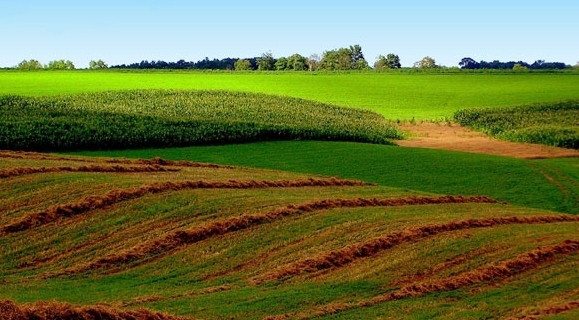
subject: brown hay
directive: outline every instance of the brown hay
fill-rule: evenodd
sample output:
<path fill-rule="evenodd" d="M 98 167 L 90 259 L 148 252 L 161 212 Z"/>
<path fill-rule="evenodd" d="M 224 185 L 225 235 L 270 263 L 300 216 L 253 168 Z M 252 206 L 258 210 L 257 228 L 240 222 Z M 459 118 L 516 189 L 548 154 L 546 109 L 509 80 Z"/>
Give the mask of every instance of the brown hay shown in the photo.
<path fill-rule="evenodd" d="M 512 259 L 504 261 L 495 265 L 480 268 L 447 278 L 426 283 L 419 283 L 405 286 L 396 291 L 375 297 L 371 299 L 355 303 L 341 303 L 329 304 L 312 311 L 298 315 L 297 319 L 306 319 L 325 316 L 356 308 L 370 307 L 383 302 L 398 300 L 411 297 L 415 297 L 434 292 L 455 290 L 463 287 L 486 282 L 497 282 L 519 274 L 539 268 L 544 264 L 553 261 L 559 256 L 574 254 L 579 251 L 579 241 L 573 240 L 566 240 L 557 245 L 538 248 L 530 252 L 522 254 Z M 568 306 L 563 306 L 561 312 L 575 308 L 576 304 L 572 303 Z"/>
<path fill-rule="evenodd" d="M 241 181 L 231 180 L 226 182 L 194 181 L 169 182 L 149 184 L 140 187 L 115 190 L 99 196 L 88 196 L 76 202 L 61 205 L 57 205 L 50 207 L 44 211 L 33 213 L 21 218 L 13 220 L 0 229 L 0 234 L 5 233 L 11 233 L 23 231 L 52 222 L 64 217 L 69 217 L 87 212 L 91 210 L 102 208 L 121 202 L 141 197 L 146 195 L 169 191 L 175 191 L 187 189 L 242 189 L 265 188 L 286 188 L 344 186 L 366 186 L 370 184 L 364 182 L 351 180 L 343 180 L 335 178 L 325 179 L 313 179 L 308 179 L 285 180 L 267 181 Z"/>
<path fill-rule="evenodd" d="M 50 167 L 18 167 L 0 170 L 0 178 L 5 178 L 38 173 L 61 172 L 86 172 L 119 173 L 131 173 L 154 172 L 175 172 L 181 170 L 177 168 L 169 168 L 158 165 L 127 166 L 113 165 L 90 165 L 88 166 L 72 167 L 68 166 Z"/>
<path fill-rule="evenodd" d="M 545 316 L 552 315 L 556 315 L 568 311 L 572 310 L 579 309 L 579 300 L 571 301 L 564 304 L 548 306 L 535 313 L 518 317 L 514 317 L 510 319 L 526 320 L 530 320 L 539 319 Z"/>
<path fill-rule="evenodd" d="M 0 311 L 1 319 L 6 320 L 98 320 L 175 320 L 186 320 L 191 318 L 169 315 L 144 309 L 134 310 L 121 310 L 102 305 L 88 306 L 74 306 L 67 303 L 51 302 L 37 302 L 32 304 L 28 303 L 19 305 L 9 300 L 0 301 Z"/>
<path fill-rule="evenodd" d="M 234 166 L 220 165 L 208 163 L 201 163 L 183 160 L 178 161 L 168 160 L 157 157 L 150 159 L 135 159 L 135 160 L 120 158 L 107 159 L 103 158 L 90 158 L 58 156 L 49 154 L 33 152 L 18 151 L 0 150 L 0 158 L 25 159 L 43 160 L 64 161 L 87 162 L 93 163 L 98 162 L 121 164 L 153 165 L 168 166 L 192 167 L 209 168 L 232 169 L 236 168 Z"/>
<path fill-rule="evenodd" d="M 319 210 L 342 207 L 394 206 L 437 204 L 460 203 L 474 202 L 481 203 L 495 203 L 493 199 L 477 196 L 470 197 L 456 196 L 428 197 L 420 196 L 389 199 L 328 199 L 281 207 L 265 214 L 247 215 L 209 223 L 193 229 L 175 231 L 162 238 L 141 244 L 121 253 L 107 255 L 92 262 L 63 271 L 62 275 L 77 273 L 92 269 L 107 268 L 140 260 L 152 256 L 165 254 L 177 248 L 216 236 L 244 229 L 291 215 L 296 215 Z"/>
<path fill-rule="evenodd" d="M 365 242 L 347 246 L 343 248 L 325 253 L 318 256 L 299 261 L 285 266 L 277 270 L 268 273 L 257 279 L 257 283 L 270 280 L 282 280 L 297 275 L 305 273 L 311 273 L 326 269 L 341 267 L 360 259 L 373 256 L 383 251 L 404 243 L 410 243 L 446 232 L 476 228 L 482 228 L 491 227 L 499 225 L 518 224 L 553 223 L 560 222 L 579 222 L 579 216 L 563 215 L 557 215 L 555 216 L 540 216 L 524 217 L 518 216 L 475 219 L 470 219 L 459 221 L 454 221 L 443 224 L 434 224 L 411 228 L 407 230 L 372 239 Z"/>

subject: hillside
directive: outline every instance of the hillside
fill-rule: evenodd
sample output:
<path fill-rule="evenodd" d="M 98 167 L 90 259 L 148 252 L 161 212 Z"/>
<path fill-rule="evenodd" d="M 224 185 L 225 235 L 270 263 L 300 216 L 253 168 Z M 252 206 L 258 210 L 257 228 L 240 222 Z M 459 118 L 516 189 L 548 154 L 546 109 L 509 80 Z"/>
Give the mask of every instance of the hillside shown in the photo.
<path fill-rule="evenodd" d="M 567 317 L 578 315 L 579 298 L 577 266 L 579 262 L 578 216 L 518 206 L 477 194 L 440 195 L 371 184 L 355 179 L 341 179 L 317 175 L 158 159 L 93 158 L 4 151 L 0 153 L 0 239 L 1 245 L 0 292 L 0 309 L 17 314 L 24 312 L 86 312 L 97 310 L 120 315 L 157 314 L 159 319 L 186 318 L 218 319 L 309 318 L 314 316 L 349 319 L 383 317 L 460 319 L 464 318 L 531 317 L 554 313 Z"/>

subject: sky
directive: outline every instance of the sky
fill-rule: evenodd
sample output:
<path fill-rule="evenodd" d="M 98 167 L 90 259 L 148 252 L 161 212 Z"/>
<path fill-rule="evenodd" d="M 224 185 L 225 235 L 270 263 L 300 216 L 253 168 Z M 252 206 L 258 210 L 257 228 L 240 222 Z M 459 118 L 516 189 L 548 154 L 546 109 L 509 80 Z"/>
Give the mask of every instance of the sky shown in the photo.
<path fill-rule="evenodd" d="M 579 0 L 473 1 L 360 0 L 352 1 L 258 1 L 128 0 L 73 0 L 5 0 L 0 5 L 0 67 L 13 67 L 23 60 L 35 59 L 44 64 L 54 60 L 71 60 L 77 68 L 87 68 L 90 60 L 103 59 L 108 65 L 127 64 L 144 60 L 197 61 L 207 57 L 211 59 L 256 57 L 268 52 L 277 58 L 298 53 L 307 57 L 313 54 L 321 56 L 326 51 L 359 44 L 367 61 L 372 65 L 379 55 L 398 54 L 404 67 L 409 67 L 426 56 L 434 58 L 437 64 L 452 67 L 466 56 L 477 60 L 523 61 L 531 63 L 538 59 L 575 65 L 579 60 Z"/>

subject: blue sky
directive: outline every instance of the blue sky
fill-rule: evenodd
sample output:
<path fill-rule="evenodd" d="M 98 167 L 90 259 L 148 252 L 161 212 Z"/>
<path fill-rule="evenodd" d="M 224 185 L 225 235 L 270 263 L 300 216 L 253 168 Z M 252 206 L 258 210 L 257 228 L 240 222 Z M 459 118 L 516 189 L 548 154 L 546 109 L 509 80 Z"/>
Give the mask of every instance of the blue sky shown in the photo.
<path fill-rule="evenodd" d="M 274 57 L 287 56 L 296 53 L 306 56 L 356 44 L 361 45 L 366 59 L 372 65 L 379 54 L 397 53 L 406 67 L 426 56 L 433 57 L 439 65 L 456 66 L 461 58 L 469 56 L 477 60 L 526 61 L 530 63 L 538 59 L 575 64 L 579 61 L 579 0 L 524 1 L 430 1 L 400 0 L 395 2 L 358 0 L 354 1 L 257 1 L 243 2 L 237 1 L 133 0 L 65 1 L 13 0 L 0 3 L 0 67 L 14 66 L 24 59 L 36 59 L 45 64 L 52 60 L 65 59 L 73 61 L 77 68 L 86 68 L 90 60 L 102 59 L 110 65 L 151 60 L 176 61 L 180 59 L 195 61 L 205 58 L 242 58 L 259 56 L 270 51 Z"/>

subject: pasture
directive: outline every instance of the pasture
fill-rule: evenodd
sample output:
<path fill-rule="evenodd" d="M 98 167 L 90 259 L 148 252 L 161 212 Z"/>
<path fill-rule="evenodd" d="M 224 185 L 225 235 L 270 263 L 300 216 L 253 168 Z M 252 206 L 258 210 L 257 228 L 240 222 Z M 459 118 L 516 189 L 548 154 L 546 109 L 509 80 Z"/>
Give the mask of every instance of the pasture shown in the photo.
<path fill-rule="evenodd" d="M 552 106 L 566 105 L 573 116 L 579 99 L 579 74 L 575 73 L 319 73 L 153 72 L 23 72 L 1 71 L 0 75 L 1 141 L 22 141 L 22 145 L 5 145 L 0 153 L 0 312 L 9 319 L 98 314 L 115 319 L 373 319 L 558 318 L 571 319 L 579 317 L 579 158 L 519 159 L 494 155 L 394 146 L 401 133 L 396 121 L 451 120 L 457 115 L 484 114 L 486 125 L 494 115 L 512 112 L 517 119 L 523 105 L 546 106 L 549 120 L 562 116 Z M 109 137 L 116 144 L 124 134 L 133 144 L 103 145 L 101 140 L 85 146 L 62 147 L 66 141 L 95 139 L 115 130 Z M 200 143 L 204 136 L 237 137 Z M 192 143 L 170 144 L 178 137 L 191 137 Z M 152 143 L 162 127 L 166 141 Z M 567 126 L 574 128 L 576 119 L 566 113 Z M 255 139 L 251 130 L 264 133 L 268 139 Z M 34 140 L 43 141 L 27 148 L 21 146 Z M 196 136 L 201 122 L 210 124 Z M 36 153 L 40 150 L 60 153 Z"/>

